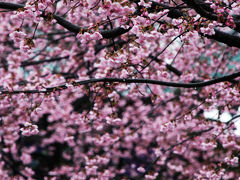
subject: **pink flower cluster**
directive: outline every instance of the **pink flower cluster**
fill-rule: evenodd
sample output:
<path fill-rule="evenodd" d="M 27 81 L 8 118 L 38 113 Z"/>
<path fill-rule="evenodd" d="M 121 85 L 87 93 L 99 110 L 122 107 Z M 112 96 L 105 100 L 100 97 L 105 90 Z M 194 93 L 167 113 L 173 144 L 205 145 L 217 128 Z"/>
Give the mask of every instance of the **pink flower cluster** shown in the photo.
<path fill-rule="evenodd" d="M 210 23 L 210 25 L 209 23 L 207 27 L 201 27 L 200 30 L 203 34 L 212 35 L 216 34 L 215 33 L 214 29 L 215 25 L 212 23 Z"/>
<path fill-rule="evenodd" d="M 233 78 L 239 75 L 240 64 L 239 59 L 239 26 L 238 17 L 240 0 L 197 0 L 193 1 L 145 0 L 134 1 L 90 0 L 79 1 L 67 0 L 58 1 L 50 0 L 4 0 L 0 5 L 0 55 L 0 179 L 69 179 L 73 180 L 146 179 L 152 180 L 159 179 L 236 179 L 240 176 L 239 163 L 240 137 L 236 133 L 240 132 L 237 125 L 239 117 L 240 95 L 239 77 Z M 216 116 L 208 117 L 208 111 L 217 110 Z M 231 123 L 222 118 L 227 114 Z M 215 36 L 215 32 L 222 33 L 224 36 Z M 199 6 L 192 6 L 192 3 L 199 3 Z M 200 11 L 197 7 L 207 7 Z M 24 3 L 22 6 L 13 3 Z"/>
<path fill-rule="evenodd" d="M 20 42 L 24 42 L 23 41 L 26 36 L 26 34 L 24 32 L 20 31 L 13 31 L 13 32 L 9 34 L 10 38 L 17 44 L 20 44 Z"/>
<path fill-rule="evenodd" d="M 86 32 L 82 34 L 80 33 L 78 33 L 77 37 L 80 41 L 81 43 L 85 44 L 92 40 L 98 40 L 102 39 L 102 35 L 98 32 L 95 32 L 91 34 L 87 32 Z"/>
<path fill-rule="evenodd" d="M 38 126 L 36 125 L 31 124 L 33 123 L 25 122 L 24 125 L 24 127 L 19 130 L 22 131 L 22 135 L 27 136 L 35 135 L 39 133 Z"/>

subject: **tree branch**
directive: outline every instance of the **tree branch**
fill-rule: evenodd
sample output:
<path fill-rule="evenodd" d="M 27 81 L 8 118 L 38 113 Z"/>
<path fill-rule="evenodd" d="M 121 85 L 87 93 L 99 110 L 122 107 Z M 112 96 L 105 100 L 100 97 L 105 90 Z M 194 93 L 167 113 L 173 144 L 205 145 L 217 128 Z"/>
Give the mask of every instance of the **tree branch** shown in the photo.
<path fill-rule="evenodd" d="M 240 37 L 232 34 L 223 32 L 219 30 L 215 29 L 215 34 L 213 35 L 206 35 L 200 34 L 203 36 L 207 37 L 207 38 L 215 40 L 219 42 L 227 44 L 229 46 L 237 47 L 240 48 Z M 184 0 L 184 2 L 194 9 L 202 16 L 207 18 L 211 20 L 217 20 L 218 17 L 212 13 L 208 12 L 204 13 L 206 10 L 210 10 L 211 9 L 206 3 L 203 5 L 208 6 L 204 9 L 200 8 L 200 3 L 196 5 L 195 1 L 190 1 Z M 185 16 L 183 12 L 178 9 L 171 9 L 168 14 L 168 17 L 173 18 L 178 18 L 182 16 L 184 17 Z M 152 9 L 158 10 L 156 9 L 170 8 L 169 6 L 165 5 L 152 1 L 151 0 L 152 4 L 151 8 L 148 9 L 150 12 L 154 10 Z M 236 25 L 237 25 L 237 29 L 234 30 L 239 30 L 240 28 L 240 23 L 239 21 L 235 21 Z"/>
<path fill-rule="evenodd" d="M 63 57 L 55 57 L 50 59 L 46 59 L 37 61 L 24 61 L 21 63 L 21 67 L 25 67 L 33 65 L 38 65 L 39 64 L 52 62 L 59 61 L 60 60 L 69 58 L 69 56 L 65 56 Z"/>
<path fill-rule="evenodd" d="M 195 83 L 180 83 L 172 82 L 162 81 L 147 79 L 134 79 L 114 78 L 107 78 L 91 79 L 80 81 L 72 82 L 72 86 L 86 85 L 86 84 L 102 82 L 107 83 L 112 83 L 116 82 L 123 83 L 142 83 L 160 85 L 172 87 L 187 88 L 196 88 L 213 85 L 221 82 L 230 81 L 238 77 L 240 77 L 240 72 L 237 72 L 232 74 L 218 78 L 217 78 L 207 81 Z M 45 90 L 20 90 L 12 91 L 4 90 L 0 92 L 0 94 L 16 94 L 23 93 L 27 94 L 42 93 L 47 93 L 59 91 L 69 88 L 68 87 L 67 83 L 62 85 L 51 87 L 46 87 Z"/>
<path fill-rule="evenodd" d="M 236 47 L 240 48 L 240 37 L 235 35 L 229 34 L 231 33 L 226 33 L 219 30 L 215 29 L 215 34 L 213 35 L 202 35 L 208 38 L 216 40 L 216 41 L 224 43 L 231 47 L 234 46 L 232 47 Z"/>
<path fill-rule="evenodd" d="M 18 10 L 20 8 L 24 8 L 24 5 L 20 4 L 17 4 L 5 2 L 0 2 L 0 8 L 3 9 L 14 10 Z"/>
<path fill-rule="evenodd" d="M 60 16 L 56 15 L 53 15 L 53 17 L 57 22 L 57 23 L 65 28 L 70 31 L 75 33 L 79 33 L 82 29 L 84 31 L 88 29 L 86 28 L 77 26 L 71 23 Z M 101 30 L 99 31 L 103 37 L 104 38 L 109 39 L 117 37 L 127 32 L 132 28 L 125 29 L 121 27 L 118 27 L 110 30 Z M 4 2 L 0 2 L 0 8 L 3 9 L 13 10 L 17 10 L 20 8 L 24 8 L 24 5 L 20 4 L 8 3 Z M 47 17 L 44 15 L 42 15 L 42 17 Z"/>
<path fill-rule="evenodd" d="M 187 0 L 183 0 L 184 4 L 185 3 L 195 10 L 195 11 L 203 17 L 204 17 L 210 20 L 218 21 L 219 17 L 217 14 L 215 14 L 213 9 L 211 8 L 209 3 L 205 3 L 204 1 L 206 0 L 190 0 L 192 1 Z M 235 18 L 234 21 L 235 25 L 236 23 L 236 28 L 233 28 L 237 31 L 240 32 L 240 21 Z M 227 20 L 228 13 L 225 12 L 223 21 L 226 22 Z"/>
<path fill-rule="evenodd" d="M 227 44 L 227 45 L 236 47 L 240 48 L 240 37 L 238 36 L 233 35 L 217 30 L 215 30 L 215 35 L 209 36 L 211 35 L 204 35 L 208 38 Z M 73 24 L 61 17 L 57 15 L 53 15 L 53 17 L 57 22 L 57 23 L 65 28 L 71 32 L 77 33 L 81 30 L 86 30 L 86 28 L 77 26 Z M 129 31 L 132 28 L 125 29 L 120 27 L 109 30 L 100 30 L 99 32 L 102 34 L 103 38 L 109 39 L 117 37 Z M 0 2 L 0 8 L 5 9 L 12 10 L 16 10 L 20 8 L 24 8 L 24 5 L 4 2 Z M 185 15 L 180 10 L 176 9 L 171 9 L 171 14 L 170 12 L 169 17 L 173 18 L 177 18 Z M 152 6 L 157 9 L 161 9 L 162 5 L 163 4 L 157 4 L 155 1 Z M 166 7 L 171 8 L 165 5 L 162 9 Z M 152 11 L 152 8 L 150 8 L 149 11 Z"/>

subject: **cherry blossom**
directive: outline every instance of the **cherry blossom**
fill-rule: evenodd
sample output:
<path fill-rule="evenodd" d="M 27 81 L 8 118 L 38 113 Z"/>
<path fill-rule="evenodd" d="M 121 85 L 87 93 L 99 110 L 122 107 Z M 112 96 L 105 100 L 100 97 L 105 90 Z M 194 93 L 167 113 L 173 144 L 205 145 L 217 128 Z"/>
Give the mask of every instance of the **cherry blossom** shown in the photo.
<path fill-rule="evenodd" d="M 24 127 L 19 130 L 22 131 L 22 135 L 27 136 L 39 134 L 37 133 L 39 132 L 38 129 L 37 125 L 34 125 L 28 122 L 27 121 L 24 125 Z"/>
<path fill-rule="evenodd" d="M 239 170 L 240 147 L 239 124 L 240 89 L 239 85 L 240 75 L 239 53 L 240 43 L 240 0 L 233 0 L 120 0 L 55 0 L 5 0 L 0 2 L 0 78 L 0 173 L 2 179 L 70 179 L 74 180 L 147 179 L 151 180 L 160 179 L 238 179 L 240 175 Z"/>

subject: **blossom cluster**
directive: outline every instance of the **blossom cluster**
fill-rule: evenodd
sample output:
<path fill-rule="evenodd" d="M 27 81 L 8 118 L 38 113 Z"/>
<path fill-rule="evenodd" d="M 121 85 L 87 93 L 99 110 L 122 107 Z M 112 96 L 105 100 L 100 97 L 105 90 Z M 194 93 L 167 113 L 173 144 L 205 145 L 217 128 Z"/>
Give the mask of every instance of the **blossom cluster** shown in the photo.
<path fill-rule="evenodd" d="M 239 38 L 240 24 L 238 15 L 240 11 L 239 0 L 174 1 L 164 0 L 136 0 L 132 1 L 92 0 L 77 1 L 69 0 L 27 0 L 24 5 L 22 0 L 5 1 L 0 3 L 0 55 L 0 179 L 69 179 L 73 180 L 144 179 L 237 179 L 240 175 L 239 153 L 240 147 L 239 126 L 240 101 L 239 72 Z M 208 117 L 206 112 L 210 112 L 215 116 Z"/>

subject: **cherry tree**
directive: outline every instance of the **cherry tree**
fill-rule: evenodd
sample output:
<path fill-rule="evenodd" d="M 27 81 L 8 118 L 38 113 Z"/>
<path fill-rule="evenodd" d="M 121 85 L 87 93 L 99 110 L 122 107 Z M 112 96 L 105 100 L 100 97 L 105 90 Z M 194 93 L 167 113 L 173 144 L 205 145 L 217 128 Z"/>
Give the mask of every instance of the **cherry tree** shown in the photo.
<path fill-rule="evenodd" d="M 142 179 L 237 179 L 240 175 L 240 137 L 236 134 L 239 117 L 240 93 L 239 79 L 240 75 L 239 51 L 240 45 L 240 0 L 91 0 L 2 0 L 0 4 L 0 120 L 0 171 L 1 179 L 69 179 L 73 180 Z M 218 113 L 217 118 L 210 118 L 203 115 L 216 109 Z M 231 118 L 227 121 L 222 121 L 220 115 L 227 112 Z"/>

